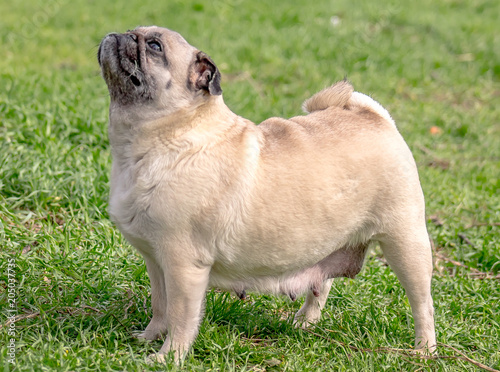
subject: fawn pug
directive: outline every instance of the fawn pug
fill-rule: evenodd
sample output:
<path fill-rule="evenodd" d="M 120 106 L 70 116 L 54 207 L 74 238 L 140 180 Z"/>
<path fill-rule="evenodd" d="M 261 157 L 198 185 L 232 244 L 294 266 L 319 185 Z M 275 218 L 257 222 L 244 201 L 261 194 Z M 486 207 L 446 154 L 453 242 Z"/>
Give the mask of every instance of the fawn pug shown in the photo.
<path fill-rule="evenodd" d="M 149 340 L 167 335 L 157 359 L 172 351 L 177 362 L 187 352 L 198 332 L 207 288 L 214 286 L 233 291 L 242 298 L 248 290 L 290 295 L 292 299 L 306 292 L 305 302 L 294 318 L 297 325 L 305 325 L 317 321 L 326 301 L 334 277 L 353 277 L 360 271 L 369 242 L 378 241 L 385 257 L 403 285 L 411 305 L 415 323 L 415 349 L 434 349 L 436 345 L 431 292 L 432 260 L 424 213 L 424 199 L 413 157 L 389 113 L 370 97 L 354 91 L 348 81 L 342 81 L 316 94 L 304 103 L 303 108 L 309 114 L 288 119 L 270 118 L 257 126 L 232 112 L 223 102 L 219 70 L 209 56 L 190 45 L 177 32 L 157 27 L 141 27 L 122 34 L 108 34 L 101 43 L 97 57 L 110 93 L 109 132 L 113 161 L 111 178 L 110 215 L 125 237 L 144 257 L 151 283 L 152 319 L 140 336 Z"/>

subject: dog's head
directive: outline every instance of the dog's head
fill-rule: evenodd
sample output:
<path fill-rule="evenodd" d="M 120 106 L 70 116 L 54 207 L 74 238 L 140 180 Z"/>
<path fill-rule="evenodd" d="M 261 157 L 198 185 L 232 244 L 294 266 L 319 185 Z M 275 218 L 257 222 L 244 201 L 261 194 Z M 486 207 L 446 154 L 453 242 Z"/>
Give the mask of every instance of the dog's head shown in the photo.
<path fill-rule="evenodd" d="M 213 96 L 222 95 L 220 84 L 220 73 L 216 66 L 209 56 L 193 47 L 179 34 L 166 28 L 151 27 L 140 27 L 122 34 L 113 33 L 106 36 L 101 42 L 98 53 L 98 60 L 111 97 L 111 108 L 119 108 L 133 111 L 135 107 L 140 107 L 141 112 L 149 111 L 153 117 L 166 115 L 179 109 L 196 106 Z"/>

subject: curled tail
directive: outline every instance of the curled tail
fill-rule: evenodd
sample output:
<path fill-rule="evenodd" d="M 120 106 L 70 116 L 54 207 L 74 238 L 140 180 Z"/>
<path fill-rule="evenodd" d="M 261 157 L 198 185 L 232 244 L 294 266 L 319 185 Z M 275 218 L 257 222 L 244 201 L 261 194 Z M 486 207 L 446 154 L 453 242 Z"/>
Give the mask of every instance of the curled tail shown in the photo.
<path fill-rule="evenodd" d="M 305 101 L 302 107 L 305 112 L 310 113 L 330 107 L 337 107 L 349 110 L 362 109 L 366 109 L 375 113 L 396 127 L 396 125 L 389 113 L 384 107 L 367 95 L 354 91 L 353 86 L 346 80 L 342 80 L 327 88 L 317 93 Z"/>
<path fill-rule="evenodd" d="M 304 102 L 302 107 L 305 112 L 310 113 L 328 108 L 333 106 L 342 108 L 346 106 L 350 99 L 354 91 L 353 86 L 346 80 L 338 82 L 331 86 L 322 90 L 311 97 Z"/>

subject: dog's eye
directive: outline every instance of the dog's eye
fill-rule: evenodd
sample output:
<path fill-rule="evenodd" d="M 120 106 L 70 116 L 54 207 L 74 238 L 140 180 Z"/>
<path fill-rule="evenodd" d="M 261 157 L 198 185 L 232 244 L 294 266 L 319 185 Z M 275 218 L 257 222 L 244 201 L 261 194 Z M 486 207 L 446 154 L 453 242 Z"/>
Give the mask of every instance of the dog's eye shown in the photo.
<path fill-rule="evenodd" d="M 158 52 L 162 51 L 162 47 L 160 43 L 157 41 L 149 41 L 148 44 L 149 47 L 155 51 L 159 51 Z"/>

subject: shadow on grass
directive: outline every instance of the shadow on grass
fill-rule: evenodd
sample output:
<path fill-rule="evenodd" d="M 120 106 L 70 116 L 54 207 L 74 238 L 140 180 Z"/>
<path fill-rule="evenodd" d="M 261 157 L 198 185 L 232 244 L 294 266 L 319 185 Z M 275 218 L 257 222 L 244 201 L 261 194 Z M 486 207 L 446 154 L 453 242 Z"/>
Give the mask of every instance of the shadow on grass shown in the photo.
<path fill-rule="evenodd" d="M 235 331 L 247 338 L 275 338 L 285 333 L 289 333 L 295 331 L 292 321 L 296 305 L 295 303 L 286 303 L 278 298 L 269 296 L 254 296 L 250 295 L 246 300 L 240 300 L 234 297 L 229 293 L 212 290 L 207 294 L 206 303 L 205 322 L 212 323 L 222 326 L 228 326 Z"/>

